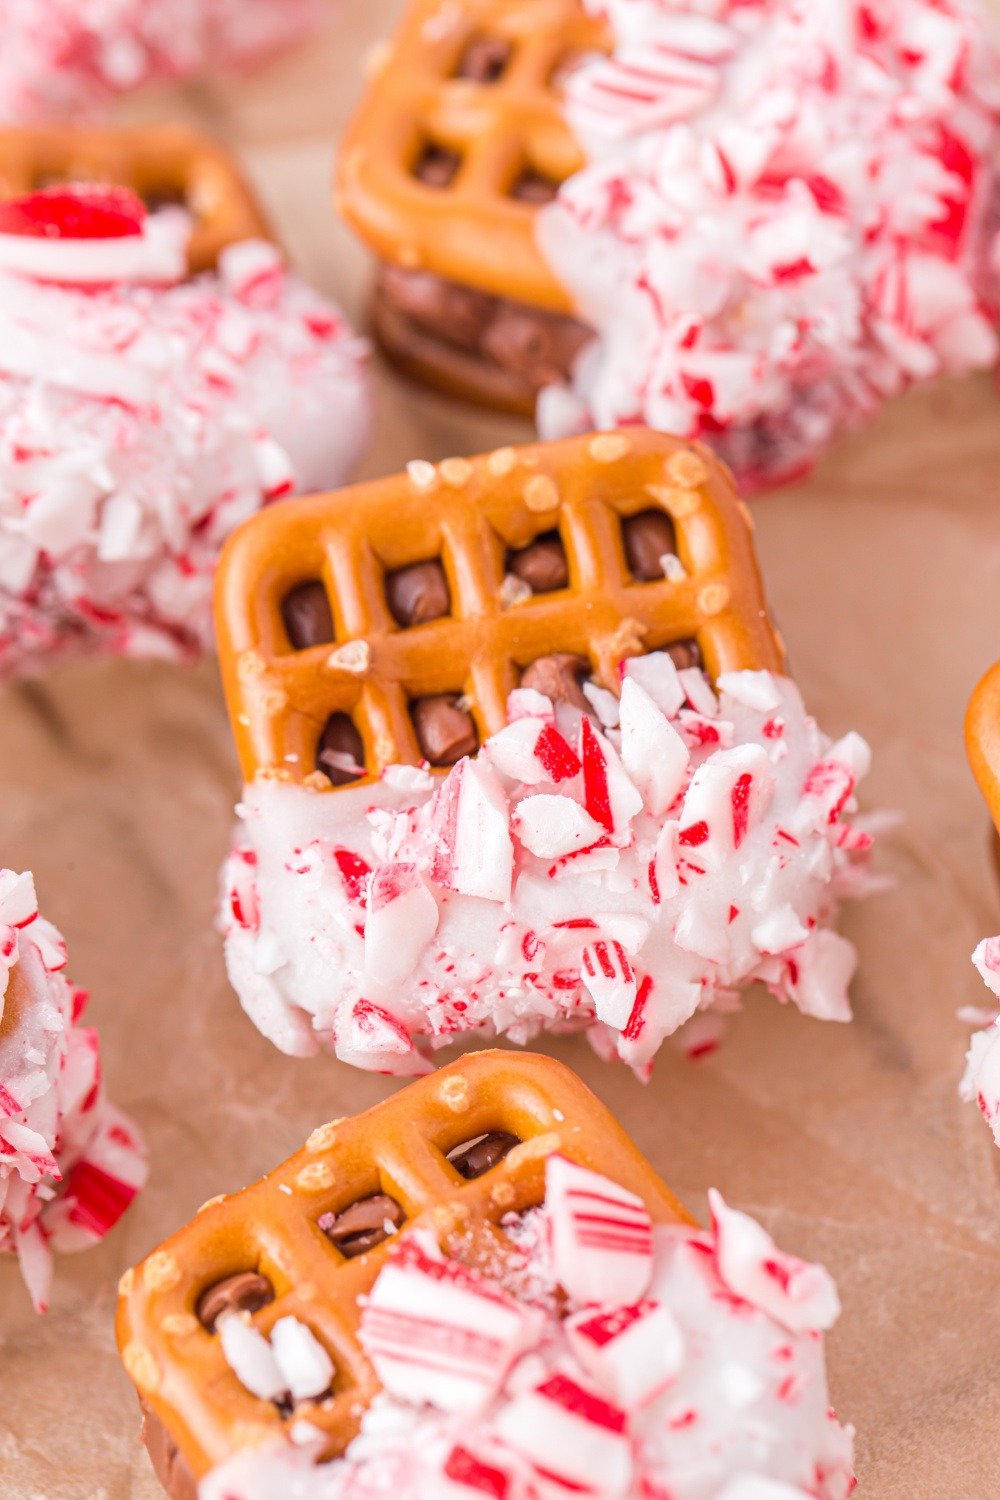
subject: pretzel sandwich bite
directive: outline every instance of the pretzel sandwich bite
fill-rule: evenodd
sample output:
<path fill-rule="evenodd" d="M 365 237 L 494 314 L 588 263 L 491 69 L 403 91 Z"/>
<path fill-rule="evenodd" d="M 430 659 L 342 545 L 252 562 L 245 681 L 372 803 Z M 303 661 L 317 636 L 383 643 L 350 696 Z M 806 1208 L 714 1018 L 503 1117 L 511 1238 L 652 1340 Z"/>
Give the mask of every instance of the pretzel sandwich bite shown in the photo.
<path fill-rule="evenodd" d="M 404 370 L 451 393 L 536 415 L 542 437 L 639 424 L 706 440 L 733 467 L 745 489 L 799 476 L 831 441 L 918 379 L 988 367 L 996 361 L 1000 288 L 989 251 L 1000 229 L 998 51 L 987 8 L 962 0 L 820 4 L 734 0 L 465 0 L 411 0 L 398 29 L 377 60 L 366 96 L 344 142 L 338 176 L 339 207 L 380 259 L 373 322 L 382 345 Z"/>
<path fill-rule="evenodd" d="M 334 307 L 288 274 L 252 195 L 225 152 L 186 130 L 165 127 L 116 131 L 12 130 L 0 133 L 0 675 L 34 668 L 62 651 L 86 649 L 140 656 L 189 656 L 209 645 L 211 578 L 219 547 L 231 528 L 261 506 L 294 490 L 343 481 L 365 442 L 368 413 L 364 349 Z"/>
<path fill-rule="evenodd" d="M 465 1031 L 527 1040 L 541 1029 L 587 1029 L 597 1045 L 645 1071 L 662 1038 L 702 1009 L 725 1007 L 755 978 L 810 1013 L 845 1020 L 853 950 L 829 929 L 838 893 L 857 888 L 868 837 L 844 821 L 868 752 L 855 735 L 832 747 L 805 715 L 766 612 L 747 518 L 725 470 L 702 449 L 637 430 L 409 467 L 405 475 L 283 506 L 244 528 L 227 549 L 216 588 L 220 659 L 245 778 L 237 844 L 226 871 L 223 916 L 230 975 L 248 1014 L 282 1050 L 304 1056 L 325 1045 L 359 1066 L 400 1073 L 425 1069 L 427 1052 Z"/>
<path fill-rule="evenodd" d="M 636 1496 L 664 1492 L 690 1500 L 750 1473 L 805 1487 L 824 1500 L 843 1500 L 851 1485 L 851 1437 L 828 1412 L 820 1334 L 838 1314 L 836 1293 L 825 1272 L 777 1252 L 763 1230 L 713 1196 L 713 1231 L 700 1232 L 604 1107 L 561 1064 L 539 1057 L 487 1053 L 469 1057 L 355 1118 L 322 1126 L 295 1157 L 244 1192 L 206 1204 L 195 1220 L 123 1278 L 117 1328 L 122 1357 L 143 1404 L 145 1441 L 172 1500 L 206 1496 L 262 1500 L 282 1492 L 318 1497 L 499 1495 L 532 1500 L 569 1488 L 585 1496 Z M 725 1397 L 735 1363 L 745 1374 L 741 1401 Z"/>

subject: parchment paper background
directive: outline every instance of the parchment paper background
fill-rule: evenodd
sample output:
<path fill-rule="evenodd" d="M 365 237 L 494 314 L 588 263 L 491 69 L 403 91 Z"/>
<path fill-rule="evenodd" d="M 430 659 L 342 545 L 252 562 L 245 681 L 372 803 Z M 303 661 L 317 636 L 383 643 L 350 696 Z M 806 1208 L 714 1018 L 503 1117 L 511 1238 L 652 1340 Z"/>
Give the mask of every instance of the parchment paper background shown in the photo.
<path fill-rule="evenodd" d="M 757 503 L 760 552 L 769 591 L 808 704 L 832 734 L 858 728 L 877 752 L 866 801 L 903 810 L 906 822 L 881 851 L 896 890 L 846 914 L 846 929 L 862 953 L 851 1028 L 813 1023 L 762 996 L 733 1024 L 721 1053 L 694 1065 L 667 1048 L 648 1087 L 596 1061 L 582 1039 L 552 1044 L 621 1117 L 670 1185 L 700 1214 L 710 1183 L 767 1223 L 786 1248 L 826 1261 L 840 1284 L 845 1314 L 828 1344 L 833 1393 L 840 1416 L 856 1423 L 863 1500 L 985 1500 L 1000 1494 L 1000 1156 L 977 1112 L 955 1097 L 967 1035 L 954 1010 L 986 999 L 967 957 L 978 938 L 1000 928 L 1000 900 L 987 855 L 987 821 L 962 755 L 961 720 L 971 685 L 1000 651 L 1000 393 L 986 380 L 941 386 L 898 404 L 861 438 L 843 444 L 810 482 Z M 373 1104 L 394 1086 L 328 1060 L 285 1060 L 245 1021 L 227 984 L 212 920 L 217 868 L 228 841 L 237 776 L 215 670 L 108 664 L 68 667 L 40 683 L 0 693 L 0 864 L 35 869 L 43 909 L 69 938 L 72 976 L 93 990 L 91 1019 L 101 1027 L 111 1094 L 140 1121 L 152 1153 L 152 1185 L 105 1247 L 61 1262 L 52 1313 L 34 1318 L 12 1262 L 0 1264 L 0 1495 L 5 1500 L 152 1500 L 160 1494 L 139 1444 L 136 1404 L 114 1353 L 112 1322 L 117 1276 L 214 1194 L 234 1189 L 278 1163 L 317 1123 Z M 327 35 L 253 79 L 149 97 L 128 112 L 195 119 L 233 144 L 260 189 L 300 270 L 361 317 L 367 257 L 335 223 L 327 190 L 336 135 L 361 86 L 361 55 L 389 26 L 400 0 L 345 0 Z M 415 455 L 435 459 L 526 437 L 528 428 L 463 412 L 379 373 L 379 433 L 364 474 L 390 473 Z"/>

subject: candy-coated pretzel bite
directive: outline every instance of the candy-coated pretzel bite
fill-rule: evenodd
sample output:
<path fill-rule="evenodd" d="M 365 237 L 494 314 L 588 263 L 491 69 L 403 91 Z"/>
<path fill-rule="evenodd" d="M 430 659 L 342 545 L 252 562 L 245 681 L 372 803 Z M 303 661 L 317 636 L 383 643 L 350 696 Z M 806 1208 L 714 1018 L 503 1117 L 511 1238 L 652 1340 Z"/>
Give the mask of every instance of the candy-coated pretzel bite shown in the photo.
<path fill-rule="evenodd" d="M 464 714 L 471 748 L 505 725 L 507 696 L 541 658 L 588 661 L 597 681 L 614 689 L 623 658 L 687 643 L 712 675 L 747 669 L 783 670 L 782 645 L 768 618 L 752 545 L 752 523 L 727 470 L 702 447 L 644 430 L 633 430 L 411 466 L 406 473 L 331 494 L 295 500 L 259 513 L 230 540 L 219 566 L 216 591 L 218 648 L 230 711 L 245 778 L 268 777 L 329 789 L 321 758 L 334 729 L 370 778 L 392 763 L 434 762 L 423 718 L 429 702 Z M 665 552 L 680 563 L 668 577 L 658 563 Z"/>
<path fill-rule="evenodd" d="M 965 721 L 965 739 L 968 758 L 977 782 L 996 826 L 1000 831 L 1000 663 L 996 663 L 984 676 L 977 685 L 970 700 Z"/>
<path fill-rule="evenodd" d="M 539 201 L 583 165 L 582 153 L 561 114 L 559 74 L 580 55 L 610 46 L 603 24 L 586 15 L 577 0 L 517 0 L 499 7 L 494 0 L 466 0 L 443 7 L 439 0 L 413 0 L 396 35 L 378 61 L 365 100 L 347 132 L 340 158 L 338 193 L 342 213 L 386 261 L 554 311 L 572 312 L 572 303 L 535 243 L 534 222 Z"/>
<path fill-rule="evenodd" d="M 187 258 L 192 274 L 211 268 L 226 245 L 248 239 L 274 239 L 262 210 L 230 156 L 219 146 L 187 128 L 176 126 L 150 126 L 100 129 L 51 126 L 0 129 L 0 199 L 19 197 L 56 184 L 90 182 L 131 188 L 152 209 L 174 204 L 186 209 L 194 220 Z"/>
<path fill-rule="evenodd" d="M 192 1222 L 123 1276 L 117 1330 L 122 1357 L 146 1412 L 146 1439 L 160 1475 L 178 1494 L 178 1463 L 196 1477 L 234 1452 L 286 1431 L 292 1420 L 307 1420 L 328 1436 L 327 1455 L 343 1452 L 380 1385 L 359 1341 L 360 1297 L 370 1289 L 386 1259 L 390 1237 L 353 1226 L 367 1221 L 365 1205 L 378 1194 L 376 1220 L 432 1230 L 444 1250 L 471 1265 L 496 1267 L 514 1248 L 498 1225 L 505 1214 L 522 1212 L 544 1200 L 546 1159 L 555 1152 L 603 1174 L 643 1199 L 655 1223 L 693 1223 L 613 1117 L 565 1066 L 542 1056 L 483 1051 L 416 1082 L 361 1115 L 319 1127 L 295 1156 L 257 1183 L 230 1197 L 209 1201 Z M 283 1315 L 299 1318 L 329 1352 L 335 1371 L 329 1396 L 298 1405 L 293 1414 L 250 1394 L 227 1363 L 214 1323 L 225 1308 L 242 1307 L 265 1335 Z"/>

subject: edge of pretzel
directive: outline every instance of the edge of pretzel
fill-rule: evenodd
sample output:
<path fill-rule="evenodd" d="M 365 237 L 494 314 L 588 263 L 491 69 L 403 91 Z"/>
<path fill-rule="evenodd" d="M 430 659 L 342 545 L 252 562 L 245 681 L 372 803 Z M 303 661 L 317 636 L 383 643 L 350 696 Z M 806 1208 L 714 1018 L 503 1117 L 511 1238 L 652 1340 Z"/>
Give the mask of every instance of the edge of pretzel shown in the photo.
<path fill-rule="evenodd" d="M 51 125 L 0 128 L 0 198 L 31 191 L 40 176 L 63 178 L 67 181 L 99 181 L 133 188 L 139 195 L 172 186 L 183 186 L 194 221 L 187 255 L 190 274 L 213 268 L 226 245 L 255 237 L 278 243 L 260 201 L 233 156 L 221 144 L 184 124 L 94 128 Z"/>
<path fill-rule="evenodd" d="M 361 1114 L 318 1128 L 303 1148 L 269 1174 L 238 1193 L 206 1203 L 193 1220 L 122 1276 L 116 1323 L 119 1351 L 145 1411 L 152 1414 L 157 1450 L 199 1477 L 238 1448 L 278 1436 L 286 1425 L 273 1406 L 250 1395 L 229 1370 L 199 1379 L 196 1358 L 182 1351 L 209 1338 L 193 1316 L 197 1298 L 213 1281 L 234 1271 L 246 1247 L 233 1241 L 232 1223 L 257 1226 L 253 1244 L 265 1247 L 274 1264 L 298 1271 L 292 1230 L 307 1219 L 324 1188 L 338 1197 L 365 1193 L 380 1165 L 380 1143 L 391 1142 L 392 1131 L 409 1131 L 413 1150 L 400 1146 L 386 1158 L 394 1169 L 408 1168 L 422 1184 L 420 1155 L 438 1135 L 444 1153 L 449 1132 L 460 1142 L 513 1118 L 520 1123 L 521 1144 L 489 1172 L 438 1195 L 424 1192 L 425 1204 L 406 1227 L 432 1222 L 442 1243 L 476 1256 L 474 1234 L 503 1212 L 543 1201 L 545 1160 L 557 1150 L 582 1165 L 606 1173 L 643 1198 L 655 1222 L 696 1224 L 615 1117 L 567 1066 L 546 1056 L 493 1050 L 470 1054 L 401 1090 Z M 341 1265 L 331 1258 L 329 1275 L 340 1286 L 326 1297 L 327 1312 L 341 1308 L 350 1327 L 356 1328 L 356 1299 L 374 1283 L 393 1238 Z M 359 1349 L 350 1394 L 350 1418 L 331 1435 L 331 1454 L 342 1451 L 379 1384 Z M 322 1287 L 301 1288 L 300 1304 L 315 1310 L 324 1306 Z M 284 1237 L 267 1205 L 279 1200 L 293 1224 Z"/>
<path fill-rule="evenodd" d="M 978 682 L 969 701 L 964 726 L 966 752 L 973 774 L 996 827 L 1000 832 L 1000 662 L 996 662 Z"/>
<path fill-rule="evenodd" d="M 513 300 L 566 313 L 575 312 L 573 299 L 552 271 L 534 238 L 534 208 L 498 194 L 465 198 L 462 191 L 433 191 L 400 169 L 411 138 L 417 139 L 414 121 L 418 100 L 432 107 L 445 79 L 444 61 L 462 42 L 488 26 L 489 5 L 464 2 L 430 40 L 430 24 L 441 12 L 440 0 L 412 0 L 384 50 L 376 57 L 364 96 L 345 133 L 335 172 L 335 198 L 340 212 L 382 260 L 431 271 L 450 281 Z M 507 97 L 520 104 L 523 117 L 545 133 L 550 151 L 559 156 L 566 177 L 584 165 L 584 154 L 559 112 L 554 94 L 547 96 L 541 86 L 506 85 Z M 606 30 L 601 23 L 584 17 L 576 0 L 529 0 L 533 31 L 558 35 L 572 17 L 597 47 Z M 466 114 L 472 119 L 476 112 L 471 82 Z M 432 59 L 442 62 L 436 71 L 426 65 Z M 508 142 L 515 153 L 519 142 Z"/>
<path fill-rule="evenodd" d="M 325 548 L 336 550 L 340 517 L 350 517 L 354 527 L 367 508 L 373 514 L 394 503 L 400 512 L 400 489 L 410 481 L 402 473 L 330 493 L 289 500 L 266 509 L 244 523 L 226 543 L 217 569 L 215 594 L 218 653 L 232 728 L 246 782 L 260 775 L 301 782 L 308 780 L 304 746 L 308 729 L 315 740 L 323 724 L 294 700 L 323 671 L 334 684 L 327 645 L 288 655 L 267 602 L 279 586 L 290 589 L 312 575 L 307 569 Z M 651 484 L 663 498 L 656 500 L 675 523 L 682 552 L 687 527 L 720 554 L 715 576 L 725 584 L 723 603 L 713 620 L 705 658 L 710 676 L 742 668 L 784 670 L 783 642 L 769 619 L 761 576 L 752 542 L 753 521 L 727 468 L 703 446 L 639 427 L 612 434 L 590 434 L 547 444 L 537 443 L 437 465 L 446 477 L 457 463 L 464 478 L 460 488 L 468 503 L 488 514 L 491 496 L 507 482 L 490 469 L 500 455 L 515 455 L 519 475 L 571 476 L 587 465 L 594 467 L 594 497 L 600 497 L 600 472 L 612 479 L 626 465 L 636 465 L 634 484 L 641 497 Z M 691 488 L 670 485 L 668 464 L 688 455 L 705 472 Z M 375 757 L 367 774 L 372 781 L 394 757 Z M 405 490 L 411 503 L 433 508 L 433 495 L 412 500 L 412 490 Z M 294 740 L 297 750 L 290 770 L 284 745 Z M 350 636 L 335 643 L 339 648 L 365 635 Z M 368 524 L 369 541 L 379 541 Z"/>

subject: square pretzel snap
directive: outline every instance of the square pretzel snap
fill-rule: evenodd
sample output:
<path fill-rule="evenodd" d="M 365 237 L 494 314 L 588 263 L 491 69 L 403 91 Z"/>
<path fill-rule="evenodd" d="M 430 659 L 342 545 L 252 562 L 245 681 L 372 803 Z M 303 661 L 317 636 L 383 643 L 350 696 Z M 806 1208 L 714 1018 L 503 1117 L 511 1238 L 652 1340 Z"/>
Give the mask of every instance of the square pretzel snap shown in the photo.
<path fill-rule="evenodd" d="M 520 685 L 537 685 L 538 663 L 582 663 L 604 687 L 616 690 L 622 660 L 653 650 L 670 650 L 683 665 L 704 665 L 710 676 L 747 669 L 783 670 L 783 647 L 768 617 L 752 542 L 752 523 L 727 470 L 704 447 L 637 429 L 430 463 L 417 461 L 401 475 L 272 507 L 252 519 L 230 540 L 219 566 L 216 590 L 218 648 L 229 708 L 245 779 L 273 778 L 326 789 L 378 776 L 393 763 L 447 766 L 505 725 L 508 695 Z"/>
<path fill-rule="evenodd" d="M 606 1176 L 641 1199 L 654 1223 L 689 1224 L 693 1222 L 610 1113 L 565 1066 L 542 1056 L 486 1052 L 470 1056 L 406 1088 L 358 1117 L 331 1122 L 314 1131 L 301 1151 L 260 1181 L 237 1194 L 208 1202 L 193 1221 L 122 1278 L 117 1330 L 122 1357 L 145 1410 L 147 1444 L 162 1481 L 179 1494 L 179 1469 L 190 1482 L 241 1449 L 285 1433 L 303 1419 L 325 1435 L 327 1457 L 341 1453 L 357 1430 L 364 1410 L 381 1387 L 359 1337 L 362 1298 L 379 1276 L 397 1230 L 426 1228 L 445 1252 L 474 1269 L 501 1265 L 515 1250 L 500 1221 L 542 1203 L 545 1196 L 545 1163 L 554 1153 Z M 325 1350 L 333 1370 L 330 1389 L 315 1400 L 274 1402 L 250 1394 L 227 1361 L 218 1329 L 224 1313 L 239 1312 L 266 1336 L 283 1316 L 297 1318 Z"/>
<path fill-rule="evenodd" d="M 376 66 L 366 96 L 346 135 L 340 159 L 337 194 L 342 213 L 385 261 L 556 312 L 572 312 L 568 295 L 547 265 L 534 239 L 536 208 L 583 165 L 583 157 L 562 113 L 560 79 L 576 57 L 611 47 L 604 23 L 586 15 L 578 0 L 521 0 L 498 7 L 492 0 L 464 0 L 444 8 L 438 0 L 414 0 Z"/>
<path fill-rule="evenodd" d="M 0 198 L 15 198 L 64 183 L 92 183 L 131 188 L 151 211 L 172 204 L 186 209 L 194 220 L 187 258 L 192 275 L 214 266 L 222 250 L 231 243 L 256 238 L 274 238 L 255 196 L 230 155 L 218 145 L 186 127 L 169 125 L 101 129 L 52 126 L 0 129 Z"/>

